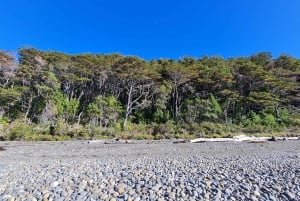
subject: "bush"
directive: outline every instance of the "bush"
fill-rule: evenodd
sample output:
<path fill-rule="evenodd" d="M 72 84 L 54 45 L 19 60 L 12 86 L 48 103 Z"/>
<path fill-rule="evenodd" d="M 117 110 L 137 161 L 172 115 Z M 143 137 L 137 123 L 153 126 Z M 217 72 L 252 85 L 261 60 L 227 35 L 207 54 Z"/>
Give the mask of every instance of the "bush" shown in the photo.
<path fill-rule="evenodd" d="M 208 122 L 201 122 L 199 126 L 200 132 L 203 133 L 204 136 L 201 137 L 228 137 L 228 133 L 225 131 L 228 129 L 225 124 L 216 123 Z"/>
<path fill-rule="evenodd" d="M 70 137 L 65 135 L 59 136 L 55 136 L 48 134 L 34 134 L 29 136 L 28 135 L 25 139 L 25 140 L 34 141 L 64 141 L 72 139 Z"/>
<path fill-rule="evenodd" d="M 67 123 L 64 121 L 59 121 L 56 126 L 55 129 L 54 136 L 67 136 L 70 138 L 86 139 L 90 137 L 89 136 L 88 130 L 84 129 L 85 128 L 81 125 L 76 125 L 78 124 L 72 125 L 71 125 Z"/>
<path fill-rule="evenodd" d="M 31 135 L 33 134 L 33 130 L 31 126 L 28 123 L 20 121 L 13 121 L 8 127 L 7 132 L 6 139 L 11 140 L 18 140 L 25 139 Z"/>
<path fill-rule="evenodd" d="M 193 136 L 195 136 L 195 138 L 203 137 L 203 132 L 202 134 L 200 124 L 196 123 L 190 123 L 188 124 L 183 124 L 183 129 L 185 129 L 187 133 L 188 133 Z"/>
<path fill-rule="evenodd" d="M 274 128 L 277 124 L 277 123 L 274 116 L 271 114 L 267 114 L 263 113 L 262 124 L 268 127 L 269 128 Z"/>
<path fill-rule="evenodd" d="M 166 123 L 162 124 L 153 124 L 153 134 L 155 139 L 169 139 L 173 137 L 175 137 L 176 131 L 175 125 L 173 121 L 167 121 Z"/>
<path fill-rule="evenodd" d="M 5 131 L 9 124 L 8 123 L 7 119 L 3 118 L 0 118 L 0 141 L 4 141 L 6 136 L 5 135 Z"/>
<path fill-rule="evenodd" d="M 98 133 L 101 134 L 103 136 L 105 136 L 109 138 L 112 138 L 116 136 L 116 129 L 112 127 L 108 127 L 110 128 L 101 128 L 100 132 Z"/>
<path fill-rule="evenodd" d="M 84 129 L 82 125 L 71 125 L 69 128 L 68 132 L 65 135 L 69 136 L 70 138 L 85 139 L 89 138 L 88 132 Z"/>
<path fill-rule="evenodd" d="M 154 138 L 154 136 L 153 135 L 145 134 L 139 133 L 141 134 L 134 134 L 132 137 L 133 139 L 138 140 L 153 140 Z"/>
<path fill-rule="evenodd" d="M 264 126 L 260 124 L 254 124 L 252 125 L 247 126 L 241 130 L 245 133 L 254 134 L 255 134 L 268 132 L 267 128 Z"/>
<path fill-rule="evenodd" d="M 154 138 L 152 134 L 152 130 L 150 125 L 146 125 L 142 123 L 138 124 L 135 124 L 131 123 L 130 125 L 131 129 L 123 132 L 117 132 L 116 135 L 117 138 L 126 139 L 132 139 L 141 140 L 148 139 L 152 139 Z"/>

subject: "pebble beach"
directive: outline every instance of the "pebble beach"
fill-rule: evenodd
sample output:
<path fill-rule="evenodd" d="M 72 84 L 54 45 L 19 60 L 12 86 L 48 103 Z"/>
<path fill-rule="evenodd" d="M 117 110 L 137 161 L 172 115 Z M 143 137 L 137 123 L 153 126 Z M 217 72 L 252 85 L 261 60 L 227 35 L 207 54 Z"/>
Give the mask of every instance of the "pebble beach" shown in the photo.
<path fill-rule="evenodd" d="M 175 143 L 171 140 L 153 141 L 132 141 L 132 143 L 107 143 L 98 139 L 97 141 L 36 142 L 0 142 L 0 146 L 4 148 L 0 153 L 0 200 L 6 201 L 25 200 L 61 201 L 66 200 L 86 200 L 90 201 L 101 200 L 107 201 L 180 200 L 214 200 L 218 201 L 225 200 L 231 200 L 262 201 L 267 200 L 300 201 L 300 140 L 258 143 L 238 142 Z"/>

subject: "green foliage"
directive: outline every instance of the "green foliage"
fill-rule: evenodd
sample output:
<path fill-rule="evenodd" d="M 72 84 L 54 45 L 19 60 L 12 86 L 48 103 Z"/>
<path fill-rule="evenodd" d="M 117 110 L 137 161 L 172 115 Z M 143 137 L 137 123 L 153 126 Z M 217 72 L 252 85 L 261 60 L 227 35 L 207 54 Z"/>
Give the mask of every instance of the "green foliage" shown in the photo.
<path fill-rule="evenodd" d="M 9 125 L 9 124 L 6 118 L 0 118 L 0 141 L 1 141 L 5 140 L 6 136 L 5 135 L 6 130 Z"/>
<path fill-rule="evenodd" d="M 64 141 L 71 140 L 71 138 L 70 137 L 65 135 L 63 136 L 54 136 L 47 134 L 33 134 L 29 136 L 24 140 L 35 141 Z"/>
<path fill-rule="evenodd" d="M 153 124 L 153 134 L 155 139 L 169 139 L 175 136 L 176 132 L 176 126 L 174 122 L 172 121 L 167 121 L 166 123 L 160 124 Z"/>
<path fill-rule="evenodd" d="M 222 113 L 222 109 L 220 105 L 217 101 L 213 95 L 212 93 L 210 96 L 210 103 L 211 101 L 213 111 L 215 111 L 215 113 L 219 115 L 220 114 Z"/>
<path fill-rule="evenodd" d="M 127 138 L 141 139 L 183 137 L 211 137 L 232 135 L 239 132 L 247 132 L 253 134 L 272 132 L 297 131 L 300 125 L 300 92 L 299 88 L 300 60 L 288 55 L 281 55 L 273 60 L 271 53 L 263 52 L 246 57 L 224 59 L 220 57 L 203 57 L 199 58 L 185 57 L 178 60 L 162 59 L 147 61 L 137 57 L 114 54 L 105 55 L 89 54 L 70 55 L 62 53 L 47 51 L 42 51 L 32 48 L 21 48 L 19 52 L 19 59 L 18 64 L 13 56 L 4 51 L 0 51 L 0 119 L 4 120 L 0 125 L 0 130 L 6 139 L 55 140 L 76 138 L 85 139 L 91 137 L 109 138 L 117 136 Z"/>
<path fill-rule="evenodd" d="M 76 113 L 78 110 L 80 103 L 80 101 L 76 99 L 73 98 L 65 102 L 64 103 L 64 115 L 66 119 L 71 120 L 75 118 L 76 114 Z"/>
<path fill-rule="evenodd" d="M 202 137 L 218 137 L 223 136 L 224 138 L 227 134 L 226 133 L 226 129 L 224 124 L 215 123 L 209 122 L 201 122 L 199 126 L 199 132 L 201 133 Z"/>
<path fill-rule="evenodd" d="M 149 126 L 144 124 L 134 124 L 133 126 L 132 124 L 132 129 L 131 131 L 119 132 L 117 135 L 118 138 L 128 139 L 143 140 L 153 140 L 154 138 L 153 134 L 152 133 L 152 127 Z"/>
<path fill-rule="evenodd" d="M 272 54 L 268 52 L 261 52 L 254 55 L 251 55 L 250 60 L 257 65 L 265 66 L 270 62 L 272 61 Z"/>
<path fill-rule="evenodd" d="M 32 135 L 33 133 L 33 128 L 28 123 L 20 121 L 17 120 L 17 121 L 12 122 L 7 129 L 6 139 L 11 140 L 20 140 L 28 138 L 28 136 Z"/>
<path fill-rule="evenodd" d="M 63 95 L 60 91 L 55 91 L 55 92 L 52 97 L 52 99 L 54 102 L 56 106 L 57 110 L 57 114 L 60 118 L 64 113 L 65 107 L 65 105 L 67 101 L 67 97 Z"/>
<path fill-rule="evenodd" d="M 283 126 L 288 126 L 286 127 L 293 126 L 298 126 L 297 122 L 300 118 L 300 115 L 296 113 L 296 111 L 290 108 L 281 108 L 279 111 L 279 123 Z"/>
<path fill-rule="evenodd" d="M 167 107 L 168 103 L 169 95 L 171 92 L 171 87 L 167 85 L 163 84 L 159 86 L 157 93 L 157 99 L 154 104 L 155 110 L 153 114 L 153 118 L 154 122 L 159 123 L 163 123 L 167 122 L 170 118 L 170 113 Z"/>
<path fill-rule="evenodd" d="M 97 96 L 93 102 L 88 105 L 87 109 L 87 113 L 90 119 L 90 123 L 94 125 L 94 126 L 113 127 L 117 122 L 120 116 L 123 111 L 123 108 L 119 101 L 116 100 L 114 96 Z"/>
<path fill-rule="evenodd" d="M 251 119 L 251 124 L 261 124 L 262 122 L 262 120 L 259 114 L 254 113 L 256 112 L 250 111 L 249 116 L 250 121 Z"/>
<path fill-rule="evenodd" d="M 277 123 L 274 116 L 272 114 L 268 114 L 264 113 L 261 115 L 263 116 L 262 120 L 262 124 L 270 128 L 272 128 L 276 126 L 277 124 Z"/>

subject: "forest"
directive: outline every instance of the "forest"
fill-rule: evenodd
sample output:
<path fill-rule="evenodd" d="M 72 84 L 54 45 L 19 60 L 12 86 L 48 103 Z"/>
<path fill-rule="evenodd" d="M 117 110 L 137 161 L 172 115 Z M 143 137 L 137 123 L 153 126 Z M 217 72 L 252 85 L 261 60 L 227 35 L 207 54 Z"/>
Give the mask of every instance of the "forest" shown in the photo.
<path fill-rule="evenodd" d="M 0 51 L 0 140 L 56 140 L 106 138 L 146 139 L 193 138 L 200 137 L 228 137 L 243 133 L 249 135 L 297 135 L 299 131 L 300 119 L 300 60 L 286 54 L 282 54 L 275 58 L 268 52 L 262 52 L 246 57 L 227 58 L 203 56 L 198 58 L 186 56 L 177 60 L 169 59 L 156 59 L 148 61 L 135 56 L 125 56 L 118 54 L 81 54 L 73 55 L 51 51 L 43 51 L 33 48 L 20 48 L 16 56 L 7 51 Z"/>

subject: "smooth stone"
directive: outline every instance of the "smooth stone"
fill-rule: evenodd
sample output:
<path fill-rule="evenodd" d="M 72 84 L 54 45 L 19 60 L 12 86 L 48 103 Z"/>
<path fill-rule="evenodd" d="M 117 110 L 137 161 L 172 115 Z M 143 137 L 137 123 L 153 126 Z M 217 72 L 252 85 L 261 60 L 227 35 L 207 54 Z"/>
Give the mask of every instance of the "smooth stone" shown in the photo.
<path fill-rule="evenodd" d="M 243 189 L 247 191 L 250 189 L 246 184 L 240 184 L 239 186 Z"/>
<path fill-rule="evenodd" d="M 269 199 L 272 201 L 277 201 L 277 200 L 273 195 L 269 195 Z"/>
<path fill-rule="evenodd" d="M 79 189 L 85 189 L 87 185 L 87 182 L 86 181 L 82 181 L 79 185 Z"/>
<path fill-rule="evenodd" d="M 135 191 L 132 189 L 131 188 L 128 192 L 129 195 L 131 196 L 135 194 Z"/>
<path fill-rule="evenodd" d="M 280 192 L 281 191 L 281 187 L 277 185 L 272 185 L 272 189 L 277 190 L 275 191 Z"/>
<path fill-rule="evenodd" d="M 119 193 L 114 191 L 112 194 L 113 197 L 115 198 L 119 196 Z"/>
<path fill-rule="evenodd" d="M 287 198 L 291 200 L 295 199 L 295 194 L 291 192 L 288 191 L 283 194 L 287 197 Z"/>
<path fill-rule="evenodd" d="M 253 194 L 250 198 L 251 201 L 258 201 L 258 200 Z"/>
<path fill-rule="evenodd" d="M 124 193 L 125 191 L 125 189 L 121 187 L 122 188 L 118 188 L 117 192 L 119 193 L 117 194 L 121 194 L 120 195 Z"/>
<path fill-rule="evenodd" d="M 240 176 L 236 176 L 235 179 L 240 182 L 241 181 L 244 179 Z"/>
<path fill-rule="evenodd" d="M 104 194 L 100 195 L 99 199 L 100 197 L 100 200 L 104 200 L 108 199 L 109 196 L 107 194 Z"/>
<path fill-rule="evenodd" d="M 58 183 L 60 182 L 56 181 L 52 183 L 51 184 L 52 189 L 54 187 L 56 187 L 60 184 Z"/>
<path fill-rule="evenodd" d="M 139 197 L 137 197 L 133 200 L 136 201 L 140 201 L 142 199 Z"/>

